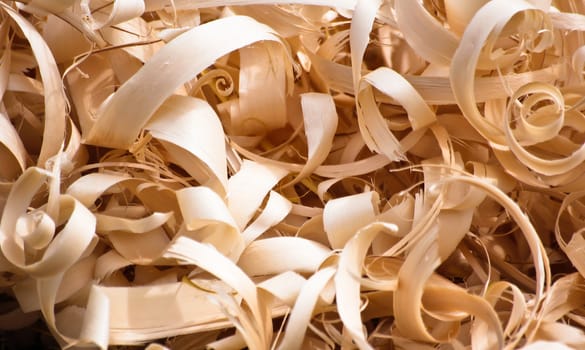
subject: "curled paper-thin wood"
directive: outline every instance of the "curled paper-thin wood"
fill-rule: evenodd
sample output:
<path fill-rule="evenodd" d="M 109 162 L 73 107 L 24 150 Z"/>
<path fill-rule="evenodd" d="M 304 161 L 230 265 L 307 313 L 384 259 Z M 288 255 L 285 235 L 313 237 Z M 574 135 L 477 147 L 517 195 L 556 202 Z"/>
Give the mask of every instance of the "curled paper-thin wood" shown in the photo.
<path fill-rule="evenodd" d="M 0 0 L 0 227 L 1 347 L 16 341 L 16 330 L 32 334 L 20 347 L 113 348 L 134 345 L 152 349 L 585 349 L 585 2 L 576 0 L 256 0 Z"/>

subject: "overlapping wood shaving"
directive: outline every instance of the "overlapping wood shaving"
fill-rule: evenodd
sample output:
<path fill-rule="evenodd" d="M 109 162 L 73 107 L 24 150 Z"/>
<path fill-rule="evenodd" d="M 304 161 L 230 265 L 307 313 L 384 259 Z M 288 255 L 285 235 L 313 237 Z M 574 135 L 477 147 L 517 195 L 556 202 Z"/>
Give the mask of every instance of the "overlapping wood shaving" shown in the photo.
<path fill-rule="evenodd" d="M 42 321 L 61 348 L 138 345 L 153 349 L 557 349 L 585 349 L 585 2 L 576 0 L 287 0 L 30 0 L 0 2 L 0 211 L 0 274 L 2 308 L 0 330 L 34 329 Z"/>

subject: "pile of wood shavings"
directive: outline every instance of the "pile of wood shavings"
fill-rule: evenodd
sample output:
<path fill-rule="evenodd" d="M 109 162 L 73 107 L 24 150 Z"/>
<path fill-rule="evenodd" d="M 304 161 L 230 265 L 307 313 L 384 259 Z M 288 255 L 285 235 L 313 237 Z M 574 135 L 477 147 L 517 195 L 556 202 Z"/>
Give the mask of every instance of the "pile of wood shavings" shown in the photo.
<path fill-rule="evenodd" d="M 293 0 L 286 1 L 222 0 L 0 0 L 0 95 L 0 211 L 1 330 L 24 329 L 42 319 L 61 347 L 141 345 L 154 349 L 517 349 L 585 349 L 585 2 L 576 0 Z"/>

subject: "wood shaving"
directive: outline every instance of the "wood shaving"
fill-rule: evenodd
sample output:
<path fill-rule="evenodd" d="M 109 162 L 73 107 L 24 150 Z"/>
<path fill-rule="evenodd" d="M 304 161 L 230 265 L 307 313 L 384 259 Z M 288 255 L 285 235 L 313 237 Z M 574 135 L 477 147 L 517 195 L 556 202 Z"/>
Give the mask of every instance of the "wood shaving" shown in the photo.
<path fill-rule="evenodd" d="M 0 0 L 0 160 L 0 280 L 3 297 L 0 330 L 31 329 L 40 319 L 61 348 L 141 346 L 151 350 L 170 349 L 583 349 L 585 340 L 585 2 L 576 0 L 203 0 Z"/>

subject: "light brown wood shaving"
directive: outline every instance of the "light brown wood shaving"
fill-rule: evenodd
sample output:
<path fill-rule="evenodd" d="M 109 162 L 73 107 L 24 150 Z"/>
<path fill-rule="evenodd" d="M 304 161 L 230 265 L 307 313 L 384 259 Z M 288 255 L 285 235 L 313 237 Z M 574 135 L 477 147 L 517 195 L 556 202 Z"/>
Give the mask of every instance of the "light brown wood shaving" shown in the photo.
<path fill-rule="evenodd" d="M 531 349 L 583 349 L 585 341 L 585 1 L 569 0 L 25 0 L 0 2 L 0 210 L 0 279 L 3 297 L 0 330 L 26 329 L 41 319 L 61 348 L 138 345 L 153 349 Z"/>

